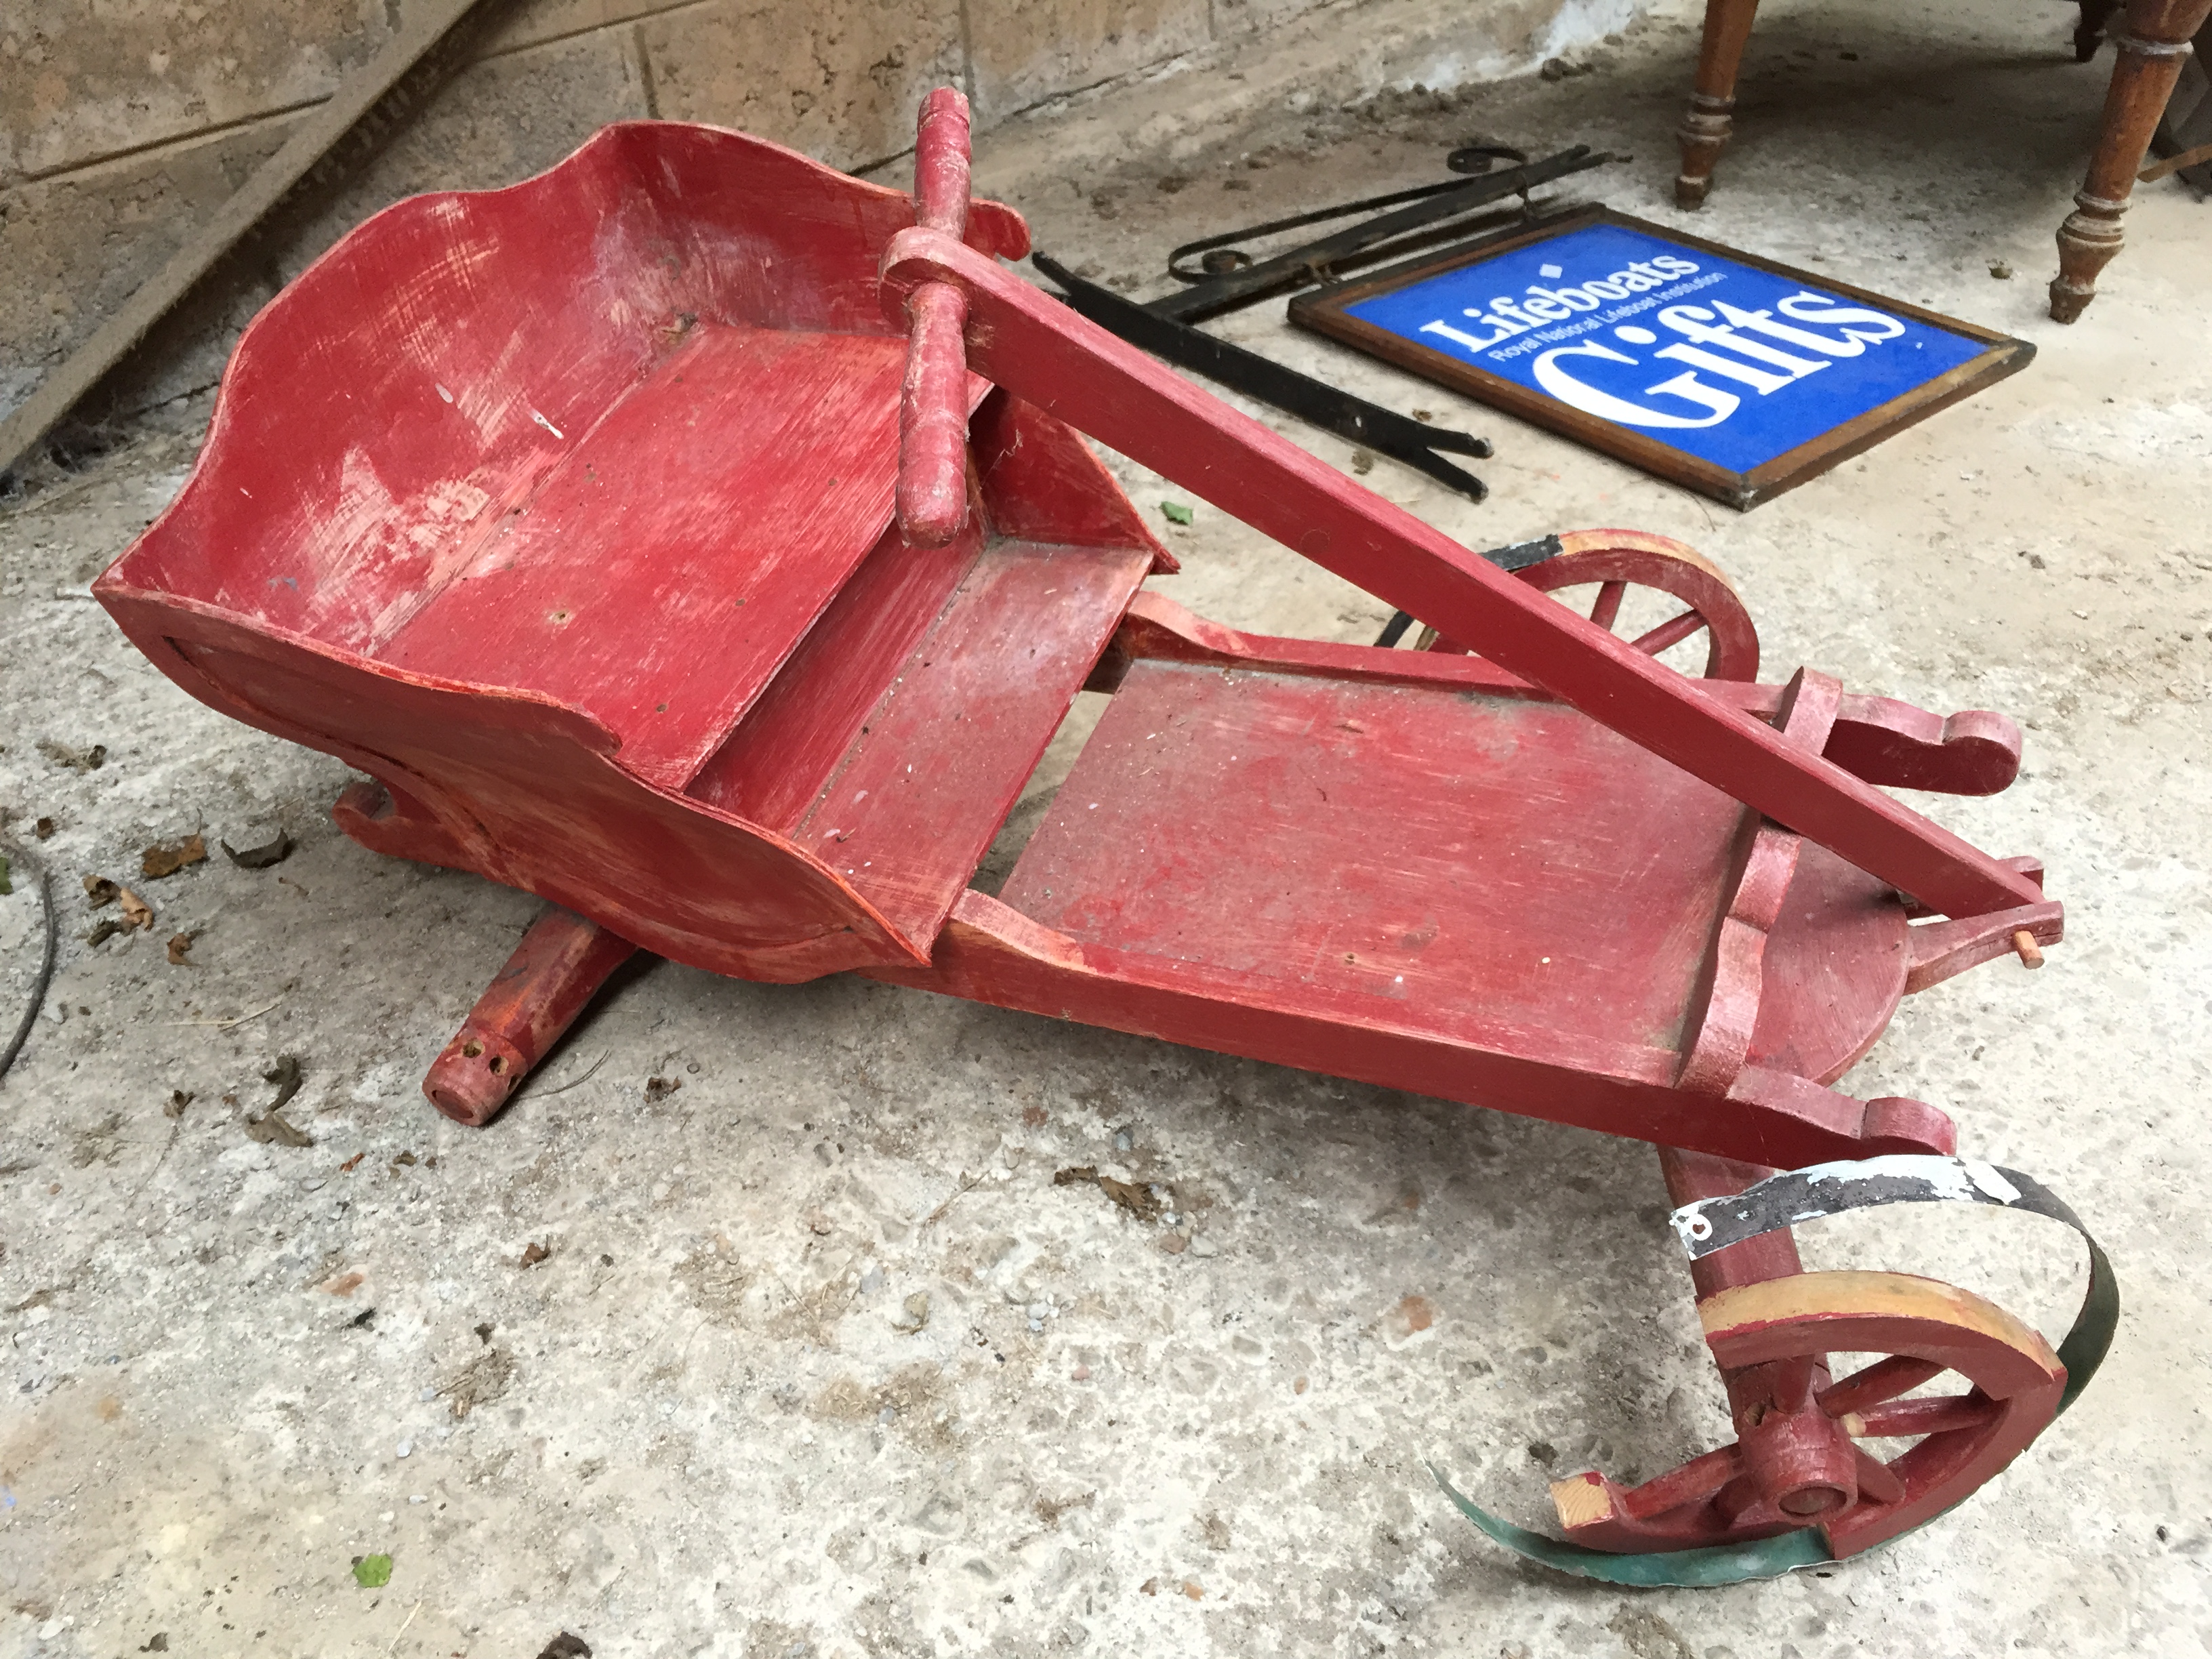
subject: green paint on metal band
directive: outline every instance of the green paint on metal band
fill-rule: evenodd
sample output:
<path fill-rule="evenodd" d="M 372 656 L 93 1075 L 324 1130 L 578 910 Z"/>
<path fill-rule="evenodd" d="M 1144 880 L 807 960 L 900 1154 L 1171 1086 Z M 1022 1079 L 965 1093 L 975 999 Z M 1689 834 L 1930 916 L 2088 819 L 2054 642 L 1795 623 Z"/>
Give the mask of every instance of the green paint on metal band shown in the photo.
<path fill-rule="evenodd" d="M 1623 1586 L 1707 1588 L 1765 1578 L 1835 1561 L 1822 1532 L 1812 1526 L 1749 1544 L 1637 1553 L 1598 1551 L 1523 1528 L 1482 1510 L 1455 1489 L 1432 1463 L 1429 1471 L 1457 1509 L 1493 1540 L 1526 1558 L 1568 1574 Z M 2116 1334 L 2121 1308 L 2116 1277 L 2106 1254 L 2071 1210 L 2041 1184 L 2009 1170 L 1998 1171 L 2021 1189 L 2006 1206 L 2061 1221 L 2078 1232 L 2088 1248 L 2089 1281 L 2081 1309 L 2056 1353 L 2069 1378 L 2057 1411 L 2061 1415 L 2079 1398 L 2101 1366 Z M 1933 1191 L 1922 1194 L 1886 1195 L 1872 1202 L 1915 1201 L 1952 1194 Z M 1744 1236 L 1774 1230 L 1790 1222 L 1777 1219 Z M 1787 1173 L 1769 1179 L 1778 1188 L 1791 1177 Z M 1921 1523 L 1924 1528 L 1952 1511 L 1947 1510 Z M 1797 1212 L 1790 1220 L 1821 1218 Z M 1760 1190 L 1755 1186 L 1741 1196 L 1750 1198 Z"/>
<path fill-rule="evenodd" d="M 1834 1561 L 1823 1536 L 1816 1528 L 1805 1528 L 1748 1544 L 1632 1554 L 1602 1552 L 1522 1528 L 1486 1512 L 1458 1492 L 1432 1464 L 1429 1471 L 1460 1511 L 1496 1541 L 1528 1559 L 1562 1571 L 1601 1582 L 1632 1587 L 1716 1587 L 1775 1576 Z"/>

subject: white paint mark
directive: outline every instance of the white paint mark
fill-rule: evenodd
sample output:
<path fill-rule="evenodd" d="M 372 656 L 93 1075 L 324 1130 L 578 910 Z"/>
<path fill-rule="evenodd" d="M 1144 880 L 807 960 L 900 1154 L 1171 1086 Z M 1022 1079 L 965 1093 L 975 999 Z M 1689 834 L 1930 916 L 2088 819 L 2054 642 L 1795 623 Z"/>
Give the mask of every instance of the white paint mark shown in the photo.
<path fill-rule="evenodd" d="M 1540 274 L 1547 279 L 1555 279 L 1563 275 L 1563 268 L 1555 264 L 1547 263 L 1540 267 Z"/>
<path fill-rule="evenodd" d="M 1893 1176 L 1925 1182 L 1941 1199 L 1974 1201 L 1966 1164 L 1959 1159 L 1927 1155 L 1893 1154 L 1861 1160 L 1839 1162 L 1808 1167 L 1797 1173 L 1810 1184 L 1829 1180 L 1856 1182 L 1880 1176 Z"/>
<path fill-rule="evenodd" d="M 441 383 L 434 383 L 435 390 L 442 400 L 448 404 L 453 404 L 454 401 L 453 393 Z"/>
<path fill-rule="evenodd" d="M 1967 1161 L 1965 1166 L 1969 1179 L 1986 1195 L 2007 1205 L 2019 1201 L 2021 1193 L 1992 1165 L 1984 1162 Z"/>
<path fill-rule="evenodd" d="M 531 412 L 533 421 L 557 439 L 562 439 L 565 435 L 542 413 L 532 408 Z"/>

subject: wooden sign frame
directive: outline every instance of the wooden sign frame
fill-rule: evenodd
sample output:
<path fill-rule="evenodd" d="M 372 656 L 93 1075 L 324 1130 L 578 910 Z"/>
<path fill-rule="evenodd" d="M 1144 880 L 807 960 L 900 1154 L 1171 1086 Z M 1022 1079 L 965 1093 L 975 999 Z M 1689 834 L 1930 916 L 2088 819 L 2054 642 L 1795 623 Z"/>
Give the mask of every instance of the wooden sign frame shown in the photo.
<path fill-rule="evenodd" d="M 1446 249 L 1300 295 L 1289 307 L 1291 322 L 1745 511 L 1833 467 L 1908 426 L 2026 367 L 2036 348 L 2026 341 L 1600 206 L 1590 206 Z M 1733 470 L 1611 419 L 1573 407 L 1541 390 L 1481 368 L 1465 355 L 1429 346 L 1351 312 L 1359 302 L 1409 289 L 1439 276 L 1489 263 L 1594 227 L 1613 227 L 1797 284 L 1817 294 L 1981 344 L 1968 359 L 1745 470 Z"/>

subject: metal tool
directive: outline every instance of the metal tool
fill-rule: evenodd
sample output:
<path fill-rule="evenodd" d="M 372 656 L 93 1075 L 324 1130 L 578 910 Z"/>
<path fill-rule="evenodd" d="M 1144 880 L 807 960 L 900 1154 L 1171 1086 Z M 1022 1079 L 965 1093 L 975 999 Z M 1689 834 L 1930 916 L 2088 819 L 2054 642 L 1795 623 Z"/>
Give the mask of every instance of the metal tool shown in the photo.
<path fill-rule="evenodd" d="M 1191 285 L 1143 306 L 1156 315 L 1193 324 L 1275 295 L 1334 278 L 1364 265 L 1395 258 L 1457 234 L 1449 223 L 1504 198 L 1526 195 L 1539 185 L 1604 165 L 1612 155 L 1582 144 L 1540 161 L 1455 184 L 1425 187 L 1285 220 L 1184 246 L 1170 256 L 1170 271 Z M 1407 204 L 1277 255 L 1194 280 L 1174 263 L 1189 254 L 1225 251 L 1231 242 L 1331 219 L 1393 201 Z"/>
<path fill-rule="evenodd" d="M 1487 459 L 1493 451 L 1486 439 L 1416 422 L 1191 326 L 1194 323 L 1462 234 L 1467 216 L 1508 196 L 1522 196 L 1543 183 L 1603 164 L 1611 156 L 1580 145 L 1531 164 L 1510 146 L 1477 143 L 1453 151 L 1446 164 L 1456 172 L 1475 173 L 1501 159 L 1523 164 L 1462 182 L 1450 180 L 1337 205 L 1200 240 L 1176 248 L 1170 254 L 1170 273 L 1190 286 L 1149 302 L 1133 301 L 1078 276 L 1043 253 L 1032 254 L 1032 264 L 1066 291 L 1062 296 L 1079 313 L 1143 349 L 1413 468 L 1475 502 L 1486 499 L 1486 485 L 1437 452 Z M 1379 210 L 1390 209 L 1321 239 L 1256 262 L 1235 244 Z"/>
<path fill-rule="evenodd" d="M 1256 261 L 1237 245 L 1243 242 L 1434 197 L 1465 187 L 1458 180 L 1448 180 L 1368 198 L 1212 236 L 1179 246 L 1169 255 L 1169 274 L 1182 283 L 1197 283 L 1252 266 Z M 1510 146 L 1478 143 L 1452 151 L 1447 158 L 1447 168 L 1461 174 L 1487 173 L 1498 159 L 1525 165 L 1526 153 Z M 1198 269 L 1187 269 L 1182 262 L 1191 256 L 1199 256 Z"/>
<path fill-rule="evenodd" d="M 1060 296 L 1078 313 L 1152 355 L 1281 409 L 1315 426 L 1399 460 L 1479 503 L 1487 494 L 1481 479 L 1443 459 L 1438 450 L 1485 459 L 1493 453 L 1487 441 L 1458 431 L 1431 426 L 1372 404 L 1236 344 L 1217 338 L 1074 275 L 1047 255 L 1036 253 L 1030 262 L 1066 292 Z"/>

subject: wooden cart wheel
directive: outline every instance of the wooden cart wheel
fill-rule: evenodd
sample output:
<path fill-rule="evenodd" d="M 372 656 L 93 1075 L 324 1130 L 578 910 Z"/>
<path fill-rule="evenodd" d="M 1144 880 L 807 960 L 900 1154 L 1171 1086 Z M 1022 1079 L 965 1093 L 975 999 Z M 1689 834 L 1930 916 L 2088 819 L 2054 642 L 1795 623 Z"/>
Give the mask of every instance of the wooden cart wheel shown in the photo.
<path fill-rule="evenodd" d="M 1699 1304 L 1706 1340 L 1727 1377 L 1737 1440 L 1630 1489 L 1591 1472 L 1553 1484 L 1553 1498 L 1570 1538 L 1588 1547 L 1621 1553 L 1742 1544 L 1808 1526 L 1820 1528 L 1837 1559 L 1869 1548 L 1935 1517 L 2003 1469 L 2057 1415 L 2067 1371 L 2039 1334 L 1978 1296 L 1938 1282 L 1896 1273 L 1801 1273 L 1724 1290 Z M 1881 1356 L 1838 1381 L 1830 1377 L 1828 1356 L 1844 1353 Z M 1963 1392 L 1905 1395 L 1948 1373 L 1969 1385 Z"/>
<path fill-rule="evenodd" d="M 1548 593 L 1592 584 L 1599 585 L 1589 619 L 1612 630 L 1630 586 L 1656 589 L 1682 602 L 1688 609 L 1630 642 L 1633 647 L 1653 656 L 1703 630 L 1710 640 L 1702 678 L 1748 682 L 1757 678 L 1759 653 L 1755 627 L 1729 581 L 1719 569 L 1685 544 L 1649 532 L 1623 530 L 1591 530 L 1563 534 L 1561 553 L 1516 571 L 1518 579 Z M 1466 647 L 1425 630 L 1420 648 L 1465 653 Z"/>

